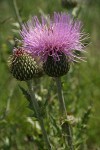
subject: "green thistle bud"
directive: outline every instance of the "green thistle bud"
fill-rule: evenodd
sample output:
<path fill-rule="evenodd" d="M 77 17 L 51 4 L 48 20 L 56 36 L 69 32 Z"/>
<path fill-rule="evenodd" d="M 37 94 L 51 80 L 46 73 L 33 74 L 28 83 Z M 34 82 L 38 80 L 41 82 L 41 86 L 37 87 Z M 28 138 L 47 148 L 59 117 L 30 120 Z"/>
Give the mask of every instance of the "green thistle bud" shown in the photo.
<path fill-rule="evenodd" d="M 42 68 L 40 68 L 37 64 L 37 63 L 31 55 L 27 53 L 21 48 L 17 49 L 16 49 L 14 53 L 10 58 L 9 61 L 9 65 L 10 71 L 14 77 L 18 80 L 23 81 L 31 80 L 34 77 L 39 77 L 43 75 L 43 71 Z"/>
<path fill-rule="evenodd" d="M 75 8 L 78 4 L 77 0 L 62 0 L 61 3 L 62 1 L 62 6 L 65 8 L 71 9 Z"/>
<path fill-rule="evenodd" d="M 69 64 L 68 60 L 64 54 L 63 53 L 59 55 L 60 60 L 59 61 L 55 61 L 53 57 L 52 56 L 48 56 L 47 61 L 43 63 L 43 68 L 46 74 L 52 77 L 59 77 L 64 75 L 67 74 L 68 70 L 69 72 Z"/>

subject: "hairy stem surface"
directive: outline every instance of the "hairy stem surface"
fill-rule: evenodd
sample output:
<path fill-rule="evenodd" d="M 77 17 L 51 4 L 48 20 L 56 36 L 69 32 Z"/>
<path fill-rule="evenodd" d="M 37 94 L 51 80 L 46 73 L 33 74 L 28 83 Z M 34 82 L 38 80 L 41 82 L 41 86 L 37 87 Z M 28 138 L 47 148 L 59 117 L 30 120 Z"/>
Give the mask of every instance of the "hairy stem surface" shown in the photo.
<path fill-rule="evenodd" d="M 68 117 L 66 109 L 66 107 L 63 94 L 61 80 L 59 77 L 55 78 L 57 87 L 58 95 L 59 103 L 59 107 L 61 114 L 64 120 L 65 118 L 66 122 L 65 120 L 62 126 L 62 129 L 65 135 L 63 136 L 65 136 L 67 140 L 68 146 L 70 150 L 74 150 L 73 142 L 72 131 L 71 127 L 68 121 Z"/>

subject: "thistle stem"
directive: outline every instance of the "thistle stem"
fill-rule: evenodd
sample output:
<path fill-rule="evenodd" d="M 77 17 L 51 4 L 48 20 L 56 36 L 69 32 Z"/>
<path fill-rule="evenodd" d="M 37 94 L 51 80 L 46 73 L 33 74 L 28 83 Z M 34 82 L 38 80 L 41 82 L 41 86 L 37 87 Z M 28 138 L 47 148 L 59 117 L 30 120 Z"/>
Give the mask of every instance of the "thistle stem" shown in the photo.
<path fill-rule="evenodd" d="M 21 27 L 22 23 L 22 20 L 20 16 L 17 4 L 16 0 L 13 0 L 13 3 L 16 16 Z"/>
<path fill-rule="evenodd" d="M 46 143 L 47 147 L 48 150 L 51 150 L 51 148 L 47 134 L 44 126 L 44 122 L 43 119 L 41 115 L 40 108 L 34 94 L 34 90 L 32 85 L 32 81 L 28 81 L 27 83 L 29 90 L 30 94 L 33 107 L 34 110 L 36 114 L 38 120 L 40 124 L 41 128 L 45 143 Z"/>
<path fill-rule="evenodd" d="M 62 129 L 66 136 L 65 136 L 67 139 L 68 146 L 70 150 L 74 150 L 73 142 L 72 131 L 71 127 L 68 121 L 68 117 L 65 103 L 64 99 L 63 94 L 62 88 L 61 79 L 57 77 L 56 79 L 55 77 L 57 87 L 58 95 L 59 103 L 59 107 L 61 114 L 64 118 L 66 121 L 64 123 L 62 127 Z"/>

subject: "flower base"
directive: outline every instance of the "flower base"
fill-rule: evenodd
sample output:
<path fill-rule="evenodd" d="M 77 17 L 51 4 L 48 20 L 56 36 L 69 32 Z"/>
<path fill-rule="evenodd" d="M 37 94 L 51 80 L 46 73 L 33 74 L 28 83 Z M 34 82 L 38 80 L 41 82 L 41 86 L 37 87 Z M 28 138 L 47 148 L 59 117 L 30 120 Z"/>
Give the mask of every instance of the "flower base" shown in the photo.
<path fill-rule="evenodd" d="M 59 53 L 59 58 L 60 60 L 59 61 L 55 61 L 53 57 L 52 56 L 48 56 L 47 61 L 43 63 L 43 68 L 45 72 L 48 76 L 55 77 L 59 77 L 64 75 L 67 74 L 68 70 L 69 72 L 69 64 L 68 60 L 64 54 L 62 52 L 60 55 Z"/>

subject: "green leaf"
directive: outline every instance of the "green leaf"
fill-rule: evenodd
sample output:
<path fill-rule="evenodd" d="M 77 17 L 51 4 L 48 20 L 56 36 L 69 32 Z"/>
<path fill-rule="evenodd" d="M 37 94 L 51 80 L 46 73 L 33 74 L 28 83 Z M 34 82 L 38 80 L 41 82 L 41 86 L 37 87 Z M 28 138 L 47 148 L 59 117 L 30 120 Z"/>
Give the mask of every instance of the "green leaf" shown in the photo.
<path fill-rule="evenodd" d="M 19 84 L 19 87 L 25 97 L 28 101 L 29 103 L 28 108 L 35 112 L 34 109 L 31 99 L 31 97 L 28 91 L 21 86 Z"/>

